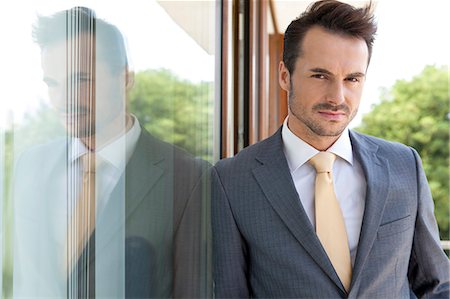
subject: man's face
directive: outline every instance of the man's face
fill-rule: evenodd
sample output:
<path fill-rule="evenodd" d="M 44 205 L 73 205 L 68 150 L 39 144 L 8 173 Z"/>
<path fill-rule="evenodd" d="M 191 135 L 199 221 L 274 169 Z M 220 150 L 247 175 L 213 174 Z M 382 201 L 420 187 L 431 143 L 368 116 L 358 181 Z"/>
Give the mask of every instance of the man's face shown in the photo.
<path fill-rule="evenodd" d="M 61 120 L 68 133 L 76 137 L 84 137 L 93 136 L 114 121 L 124 110 L 125 91 L 124 73 L 114 73 L 100 56 L 96 58 L 94 52 L 81 42 L 88 39 L 81 38 L 76 49 L 74 43 L 68 43 L 64 40 L 50 45 L 43 49 L 41 56 L 44 80 L 48 87 L 49 97 L 53 106 L 61 116 Z"/>
<path fill-rule="evenodd" d="M 331 33 L 320 27 L 316 26 L 307 31 L 301 46 L 301 53 L 297 59 L 294 70 L 291 75 L 282 61 L 280 65 L 280 84 L 282 88 L 289 92 L 289 127 L 298 137 L 316 140 L 326 137 L 338 137 L 357 113 L 363 88 L 368 61 L 368 49 L 364 40 L 341 35 L 335 33 Z"/>

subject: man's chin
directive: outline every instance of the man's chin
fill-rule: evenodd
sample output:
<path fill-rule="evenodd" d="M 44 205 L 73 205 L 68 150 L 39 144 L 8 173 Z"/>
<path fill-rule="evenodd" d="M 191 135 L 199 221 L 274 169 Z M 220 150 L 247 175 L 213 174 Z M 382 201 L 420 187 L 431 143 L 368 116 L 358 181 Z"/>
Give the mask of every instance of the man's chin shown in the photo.
<path fill-rule="evenodd" d="M 326 137 L 339 137 L 348 125 L 348 123 L 326 123 L 328 124 L 320 125 L 314 125 L 309 128 L 316 134 L 316 135 Z"/>

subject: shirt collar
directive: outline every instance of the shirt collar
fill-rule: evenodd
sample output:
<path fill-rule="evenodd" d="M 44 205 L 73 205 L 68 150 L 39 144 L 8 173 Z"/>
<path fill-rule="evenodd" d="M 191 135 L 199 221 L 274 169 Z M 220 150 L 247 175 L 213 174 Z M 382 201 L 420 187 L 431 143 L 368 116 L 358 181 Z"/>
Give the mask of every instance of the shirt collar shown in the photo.
<path fill-rule="evenodd" d="M 141 131 L 140 125 L 138 119 L 133 115 L 131 115 L 133 119 L 133 124 L 131 128 L 124 134 L 120 136 L 114 140 L 110 143 L 101 148 L 96 152 L 99 157 L 103 160 L 108 162 L 116 168 L 120 170 L 124 168 L 126 164 L 129 160 L 137 144 Z M 84 145 L 79 138 L 75 138 L 72 140 L 71 151 L 72 152 L 71 159 L 73 163 L 81 156 L 89 150 Z M 125 159 L 123 158 L 125 154 Z"/>
<path fill-rule="evenodd" d="M 285 118 L 282 129 L 282 138 L 284 147 L 284 151 L 291 173 L 295 172 L 297 169 L 303 165 L 319 152 L 319 151 L 298 137 L 288 128 L 287 121 L 288 117 Z M 353 156 L 352 147 L 349 135 L 349 130 L 346 128 L 338 139 L 327 151 L 332 153 L 353 165 Z"/>

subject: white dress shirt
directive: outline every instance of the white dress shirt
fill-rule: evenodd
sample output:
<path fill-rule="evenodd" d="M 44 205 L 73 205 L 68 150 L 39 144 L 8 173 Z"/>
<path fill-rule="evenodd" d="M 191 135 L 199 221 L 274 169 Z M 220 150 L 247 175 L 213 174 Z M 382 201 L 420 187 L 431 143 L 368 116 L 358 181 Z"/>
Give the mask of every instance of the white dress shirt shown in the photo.
<path fill-rule="evenodd" d="M 140 135 L 141 131 L 140 125 L 136 117 L 132 115 L 133 119 L 133 125 L 125 134 L 96 150 L 96 159 L 97 163 L 96 176 L 96 190 L 97 205 L 96 209 L 97 215 L 99 215 L 107 203 L 111 193 L 118 182 L 125 169 L 125 167 L 134 151 Z M 72 141 L 70 152 L 72 167 L 76 169 L 81 179 L 81 170 L 79 165 L 80 161 L 80 157 L 88 151 L 84 144 L 78 138 L 74 138 Z"/>
<path fill-rule="evenodd" d="M 364 211 L 366 191 L 366 180 L 363 171 L 359 162 L 354 158 L 348 129 L 346 128 L 339 138 L 327 151 L 335 154 L 336 158 L 333 168 L 333 176 L 335 192 L 342 211 L 347 232 L 352 264 L 354 265 Z M 315 178 L 316 174 L 313 166 L 308 163 L 309 159 L 316 155 L 319 151 L 295 135 L 287 126 L 287 117 L 283 124 L 282 133 L 282 137 L 284 148 L 284 153 L 286 157 L 292 178 L 302 205 L 313 227 L 315 227 L 314 192 Z"/>
<path fill-rule="evenodd" d="M 133 125 L 126 133 L 113 140 L 96 151 L 96 160 L 97 164 L 96 171 L 96 219 L 100 215 L 110 198 L 112 192 L 118 183 L 121 176 L 125 170 L 126 165 L 134 151 L 138 141 L 141 131 L 140 125 L 136 117 L 133 116 Z M 53 220 L 55 224 L 60 223 L 66 223 L 66 219 L 69 219 L 79 197 L 78 195 L 81 189 L 82 175 L 81 161 L 80 157 L 89 151 L 79 138 L 73 138 L 67 147 L 68 155 L 67 168 L 66 166 L 67 177 L 60 177 L 53 180 L 52 188 L 59 191 L 54 195 L 62 200 L 55 201 L 54 209 L 57 211 Z M 66 237 L 66 225 L 54 225 L 55 240 L 62 245 Z M 122 190 L 125 186 L 119 186 Z"/>

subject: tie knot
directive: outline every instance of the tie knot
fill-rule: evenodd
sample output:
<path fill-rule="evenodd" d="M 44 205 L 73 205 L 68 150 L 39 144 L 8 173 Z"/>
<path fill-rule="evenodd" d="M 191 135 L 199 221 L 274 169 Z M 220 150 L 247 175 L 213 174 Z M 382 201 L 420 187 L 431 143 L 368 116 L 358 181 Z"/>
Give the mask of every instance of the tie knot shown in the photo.
<path fill-rule="evenodd" d="M 319 153 L 310 159 L 309 162 L 316 170 L 317 173 L 330 172 L 332 172 L 333 164 L 335 160 L 336 156 L 332 153 L 328 152 L 319 152 Z"/>
<path fill-rule="evenodd" d="M 90 151 L 81 156 L 80 158 L 81 160 L 81 164 L 83 172 L 88 173 L 95 173 L 96 164 L 95 153 Z"/>

